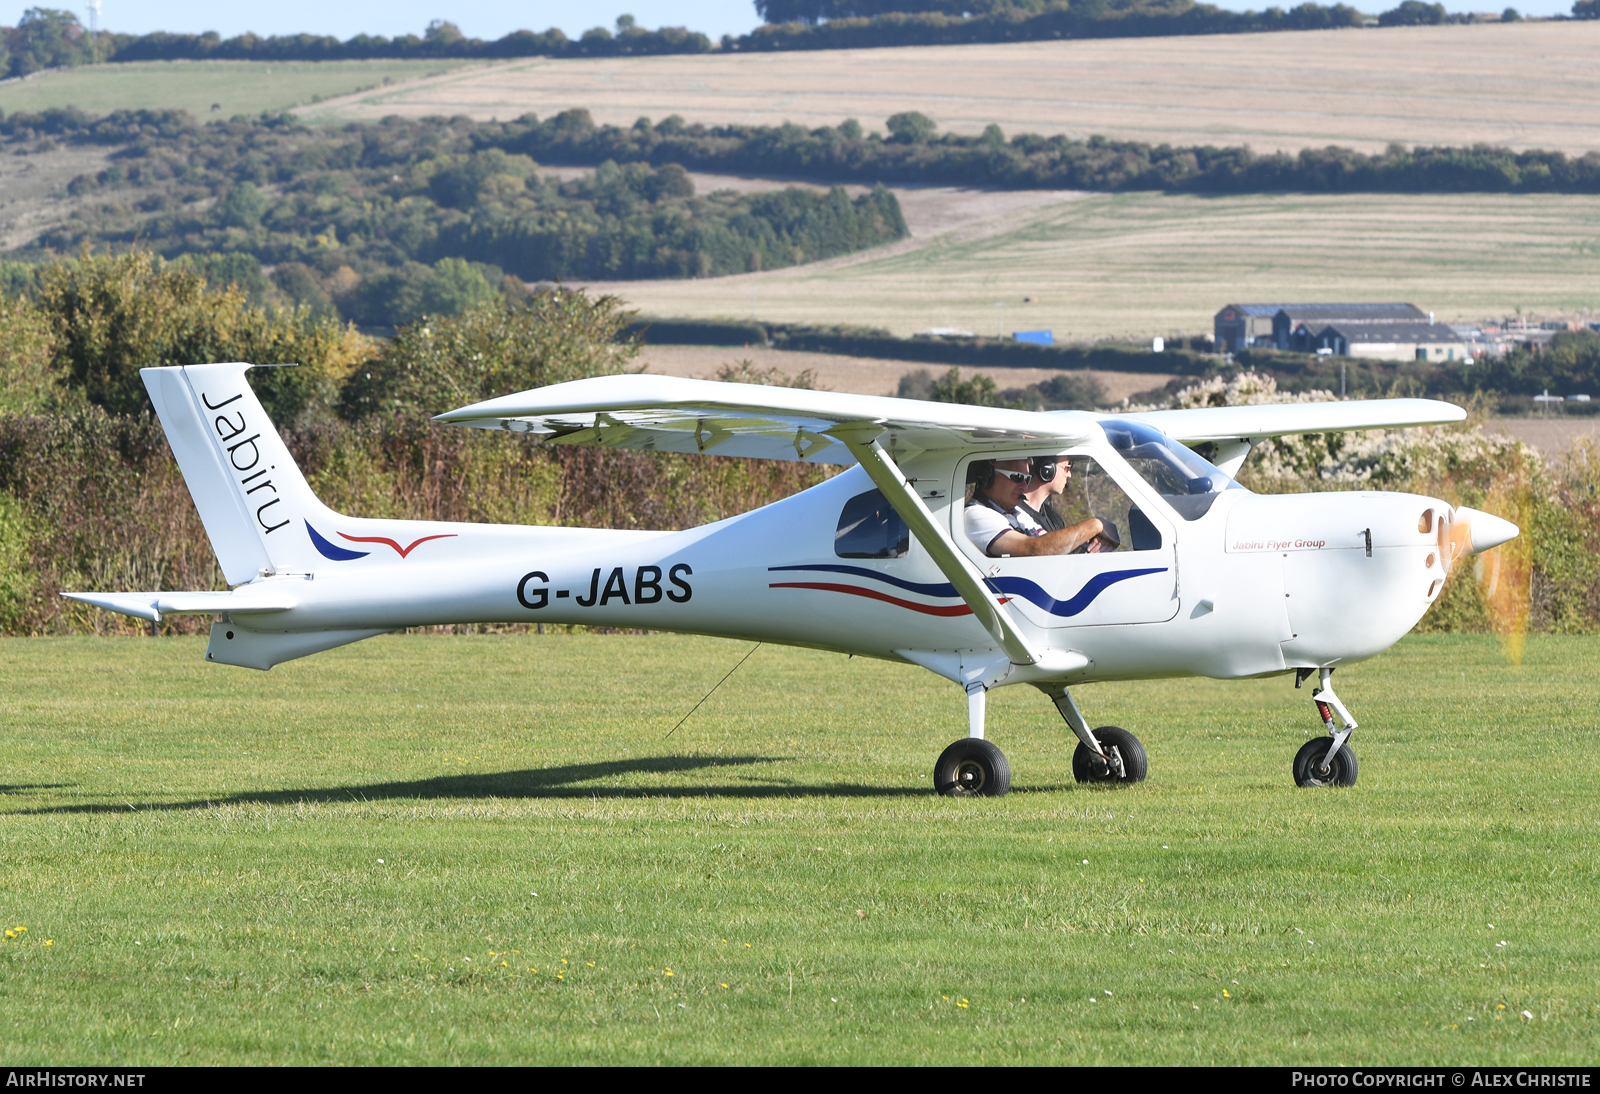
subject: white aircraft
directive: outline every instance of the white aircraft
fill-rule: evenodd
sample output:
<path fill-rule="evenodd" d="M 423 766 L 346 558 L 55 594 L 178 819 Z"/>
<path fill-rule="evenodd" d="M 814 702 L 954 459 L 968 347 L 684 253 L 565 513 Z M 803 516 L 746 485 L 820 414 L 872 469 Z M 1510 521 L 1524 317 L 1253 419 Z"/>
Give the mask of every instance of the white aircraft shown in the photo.
<path fill-rule="evenodd" d="M 660 532 L 365 519 L 332 512 L 317 500 L 246 381 L 246 363 L 144 369 L 142 375 L 231 590 L 65 595 L 153 622 L 173 613 L 213 614 L 207 660 L 260 669 L 408 626 L 514 621 L 650 628 L 808 647 L 917 664 L 957 684 L 967 693 L 968 731 L 935 764 L 936 787 L 945 794 L 1004 795 L 1011 785 L 1008 761 L 985 736 L 985 694 L 995 687 L 1029 683 L 1049 696 L 1078 740 L 1072 767 L 1080 782 L 1139 782 L 1147 773 L 1146 751 L 1124 728 L 1089 726 L 1068 688 L 1102 680 L 1180 677 L 1320 676 L 1312 697 L 1325 731 L 1298 751 L 1292 771 L 1299 786 L 1353 785 L 1358 765 L 1348 740 L 1357 723 L 1330 686 L 1334 668 L 1376 655 L 1410 631 L 1463 558 L 1511 539 L 1519 530 L 1504 519 L 1423 496 L 1367 491 L 1262 497 L 1230 478 L 1258 439 L 1294 434 L 1461 421 L 1464 411 L 1446 403 L 1409 399 L 1253 406 L 1115 415 L 1023 411 L 642 375 L 594 378 L 503 396 L 440 415 L 440 422 L 526 434 L 550 444 L 583 444 L 846 465 L 850 469 L 783 501 L 696 529 Z M 992 555 L 993 546 L 1033 541 L 976 531 L 985 521 L 1006 523 L 1005 484 L 1047 480 L 1067 465 L 1071 481 L 1056 502 L 1063 522 L 1096 534 L 1077 553 Z"/>

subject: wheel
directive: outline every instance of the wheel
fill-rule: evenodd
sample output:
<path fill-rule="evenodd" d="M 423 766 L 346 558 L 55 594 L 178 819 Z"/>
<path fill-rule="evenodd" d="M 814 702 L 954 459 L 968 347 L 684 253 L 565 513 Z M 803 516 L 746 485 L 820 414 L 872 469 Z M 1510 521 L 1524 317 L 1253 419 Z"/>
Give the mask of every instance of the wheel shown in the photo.
<path fill-rule="evenodd" d="M 1120 755 L 1124 773 L 1119 776 L 1101 757 L 1092 752 L 1081 741 L 1077 746 L 1073 758 L 1073 773 L 1077 781 L 1091 783 L 1136 783 L 1146 779 L 1148 763 L 1145 751 L 1136 737 L 1120 727 L 1104 726 L 1093 730 L 1094 737 L 1106 752 Z"/>
<path fill-rule="evenodd" d="M 1295 783 L 1301 787 L 1353 786 L 1357 782 L 1358 762 L 1347 741 L 1339 750 L 1326 770 L 1322 769 L 1323 760 L 1331 743 L 1331 737 L 1322 736 L 1309 741 L 1301 747 L 1295 757 L 1292 770 Z"/>
<path fill-rule="evenodd" d="M 1007 759 L 998 747 L 983 739 L 964 738 L 950 745 L 940 756 L 935 766 L 934 783 L 939 793 L 948 796 L 1004 796 L 1010 789 L 1011 775 Z"/>

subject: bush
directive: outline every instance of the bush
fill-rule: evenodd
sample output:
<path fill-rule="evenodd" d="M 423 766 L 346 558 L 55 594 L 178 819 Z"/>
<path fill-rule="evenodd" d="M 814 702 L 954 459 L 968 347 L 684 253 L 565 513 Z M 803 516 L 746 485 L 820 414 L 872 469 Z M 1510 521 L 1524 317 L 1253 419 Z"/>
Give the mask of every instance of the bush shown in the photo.
<path fill-rule="evenodd" d="M 372 343 L 328 320 L 317 321 L 299 312 L 270 313 L 250 305 L 237 285 L 215 290 L 195 270 L 164 264 L 146 252 L 97 256 L 86 251 L 79 258 L 50 266 L 43 276 L 37 304 L 51 337 L 51 366 L 60 382 L 78 390 L 87 401 L 117 415 L 137 415 L 152 409 L 138 370 L 143 367 L 222 361 L 300 364 L 300 368 L 257 373 L 251 380 L 276 421 L 290 422 L 317 405 L 327 405 L 352 368 L 372 353 Z"/>
<path fill-rule="evenodd" d="M 69 406 L 76 402 L 71 392 L 60 384 L 58 375 L 52 365 L 54 341 L 48 320 L 43 311 L 24 298 L 0 296 L 0 413 L 18 414 L 37 413 Z"/>
<path fill-rule="evenodd" d="M 525 303 L 498 301 L 474 307 L 455 318 L 429 318 L 403 328 L 375 360 L 352 375 L 341 396 L 341 414 L 352 420 L 376 413 L 435 414 L 492 397 L 564 381 L 621 372 L 638 350 L 635 340 L 616 341 L 629 316 L 614 297 L 590 298 L 580 291 L 557 291 L 535 294 Z"/>
<path fill-rule="evenodd" d="M 889 117 L 886 124 L 892 139 L 903 143 L 918 144 L 926 142 L 933 134 L 938 126 L 932 119 L 919 112 L 913 111 L 895 114 Z"/>

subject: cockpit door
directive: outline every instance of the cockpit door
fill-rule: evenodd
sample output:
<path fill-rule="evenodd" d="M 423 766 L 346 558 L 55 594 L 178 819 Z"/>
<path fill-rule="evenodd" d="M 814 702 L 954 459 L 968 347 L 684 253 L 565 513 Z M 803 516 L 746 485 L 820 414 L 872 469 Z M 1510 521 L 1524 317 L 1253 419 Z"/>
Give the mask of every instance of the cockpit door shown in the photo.
<path fill-rule="evenodd" d="M 1034 625 L 1049 628 L 1159 622 L 1173 618 L 1178 610 L 1176 528 L 1165 511 L 1146 497 L 1142 483 L 1122 484 L 1107 471 L 1107 462 L 1087 450 L 1068 453 L 1072 473 L 1065 490 L 1052 500 L 1062 523 L 1070 527 L 1095 516 L 1115 535 L 1116 547 L 1068 554 L 1024 557 L 988 557 L 968 534 L 961 505 L 953 506 L 953 534 L 1012 608 Z"/>

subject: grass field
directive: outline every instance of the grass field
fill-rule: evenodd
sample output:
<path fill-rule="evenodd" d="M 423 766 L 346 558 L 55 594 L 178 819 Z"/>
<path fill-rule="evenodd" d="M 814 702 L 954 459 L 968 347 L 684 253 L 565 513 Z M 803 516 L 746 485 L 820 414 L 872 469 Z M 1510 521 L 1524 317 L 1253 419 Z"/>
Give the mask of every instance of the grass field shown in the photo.
<path fill-rule="evenodd" d="M 315 62 L 144 62 L 102 65 L 50 72 L 30 79 L 0 84 L 0 109 L 8 113 L 74 105 L 95 115 L 119 109 L 185 109 L 198 118 L 282 111 L 325 98 L 459 70 L 469 62 L 442 60 L 414 60 Z"/>
<path fill-rule="evenodd" d="M 1360 719 L 1361 784 L 1349 791 L 1297 791 L 1288 760 L 1314 727 L 1310 704 L 1285 681 L 1140 683 L 1082 689 L 1091 721 L 1118 721 L 1143 737 L 1153 757 L 1150 781 L 1126 791 L 1074 785 L 1065 730 L 1043 698 L 1011 688 L 992 697 L 990 725 L 1017 772 L 1014 793 L 1002 800 L 941 800 L 928 789 L 931 761 L 964 722 L 959 692 L 917 669 L 765 647 L 670 740 L 666 731 L 749 647 L 688 637 L 550 636 L 539 638 L 384 638 L 259 674 L 204 665 L 198 641 L 61 639 L 0 641 L 6 761 L 0 789 L 1 1057 L 11 1064 L 672 1062 L 677 1063 L 1591 1063 L 1600 1045 L 1595 946 L 1599 761 L 1589 689 L 1600 660 L 1594 639 L 1534 638 L 1521 672 L 1507 670 L 1492 639 L 1414 637 L 1375 662 L 1346 670 L 1341 691 Z"/>
<path fill-rule="evenodd" d="M 1353 31 L 1041 42 L 968 46 L 514 62 L 405 88 L 363 94 L 320 105 L 304 115 L 331 121 L 435 114 L 507 119 L 531 110 L 543 116 L 572 107 L 587 107 L 599 121 L 629 126 L 641 114 L 658 120 L 673 113 L 704 123 L 835 125 L 851 115 L 879 131 L 890 114 L 919 109 L 950 131 L 976 134 L 991 122 L 1016 132 L 1100 134 L 1155 143 L 1249 145 L 1261 150 L 1337 144 L 1377 151 L 1389 142 L 1440 144 L 1491 143 L 1582 152 L 1600 147 L 1593 117 L 1600 104 L 1600 74 L 1592 60 L 1600 41 L 1600 23 L 1544 22 Z"/>
<path fill-rule="evenodd" d="M 1468 195 L 1245 196 L 1213 199 L 1147 193 L 1096 197 L 1012 214 L 1004 228 L 967 238 L 953 232 L 901 253 L 722 279 L 605 283 L 593 287 L 617 294 L 648 314 L 872 324 L 905 335 L 926 327 L 957 326 L 993 335 L 998 329 L 1053 329 L 1057 340 L 1210 331 L 1214 313 L 1229 302 L 1312 300 L 1404 300 L 1437 314 L 1440 321 L 1505 316 L 1521 308 L 1533 314 L 1579 313 L 1600 307 L 1600 202 L 1586 196 Z"/>

